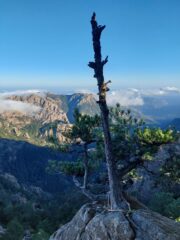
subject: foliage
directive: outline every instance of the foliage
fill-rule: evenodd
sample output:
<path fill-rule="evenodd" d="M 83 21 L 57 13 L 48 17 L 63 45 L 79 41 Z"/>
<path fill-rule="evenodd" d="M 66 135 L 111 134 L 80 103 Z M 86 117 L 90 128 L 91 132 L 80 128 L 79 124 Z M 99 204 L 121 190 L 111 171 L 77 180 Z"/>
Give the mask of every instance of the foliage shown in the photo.
<path fill-rule="evenodd" d="M 180 183 L 180 155 L 178 155 L 174 153 L 170 158 L 171 159 L 168 159 L 163 167 L 162 166 L 161 172 L 162 176 L 168 178 L 173 181 L 177 183 Z"/>
<path fill-rule="evenodd" d="M 54 138 L 50 138 L 54 140 L 52 141 L 51 139 L 52 146 L 51 144 L 51 148 L 52 148 L 57 151 L 64 153 L 68 153 L 69 151 L 69 147 L 71 146 L 67 143 L 65 143 L 59 144 Z"/>
<path fill-rule="evenodd" d="M 13 219 L 9 222 L 7 226 L 7 230 L 5 234 L 4 236 L 3 234 L 2 240 L 12 240 L 12 238 L 15 239 L 20 240 L 24 237 L 23 236 L 24 231 L 22 226 L 16 218 Z"/>
<path fill-rule="evenodd" d="M 174 141 L 175 141 L 176 138 L 175 131 L 174 131 L 171 129 L 163 130 L 159 128 L 150 128 L 146 127 L 145 129 L 138 129 L 138 131 L 137 132 L 139 141 L 144 145 L 151 145 L 158 146 L 164 144 L 170 143 Z"/>
<path fill-rule="evenodd" d="M 75 109 L 74 114 L 74 124 L 70 133 L 70 137 L 73 138 L 77 139 L 79 138 L 84 142 L 88 144 L 92 143 L 95 139 L 96 134 L 96 129 L 99 127 L 100 123 L 100 118 L 98 115 L 92 116 L 90 116 L 86 114 L 81 114 L 78 109 Z"/>
<path fill-rule="evenodd" d="M 130 159 L 132 157 L 141 159 L 142 161 L 149 160 L 153 160 L 153 154 L 157 152 L 159 145 L 170 143 L 175 141 L 177 137 L 176 132 L 170 129 L 164 130 L 157 128 L 150 128 L 146 126 L 144 121 L 129 110 L 123 109 L 118 103 L 115 107 L 110 108 L 110 122 L 112 139 L 113 147 L 113 152 L 118 162 L 122 160 Z"/>
<path fill-rule="evenodd" d="M 47 172 L 51 174 L 56 173 L 63 173 L 67 175 L 81 177 L 83 177 L 84 173 L 84 166 L 83 161 L 80 157 L 77 161 L 63 161 L 49 160 L 48 163 L 46 170 Z M 93 156 L 95 155 L 89 153 L 89 159 L 90 159 L 88 164 L 89 168 L 90 173 L 91 172 L 96 169 L 99 165 L 100 164 L 99 162 L 94 160 L 96 156 L 97 155 Z"/>
<path fill-rule="evenodd" d="M 48 234 L 42 229 L 40 229 L 37 233 L 33 235 L 32 240 L 48 240 L 49 238 L 49 234 Z"/>
<path fill-rule="evenodd" d="M 55 172 L 59 172 L 74 176 L 83 177 L 84 175 L 84 186 L 86 189 L 87 185 L 87 179 L 89 175 L 90 172 L 96 167 L 96 163 L 93 163 L 93 160 L 95 160 L 95 155 L 92 151 L 91 154 L 88 150 L 88 145 L 93 143 L 96 142 L 96 134 L 99 128 L 100 123 L 100 119 L 99 115 L 91 116 L 85 114 L 81 114 L 78 109 L 75 109 L 74 114 L 74 122 L 73 126 L 66 135 L 73 141 L 76 143 L 74 144 L 80 144 L 81 148 L 81 151 L 79 155 L 79 159 L 74 161 L 49 161 L 47 169 L 47 171 L 52 173 Z"/>
<path fill-rule="evenodd" d="M 68 175 L 83 176 L 84 174 L 84 167 L 82 161 L 71 162 L 65 161 L 59 161 L 49 160 L 48 163 L 47 171 L 51 173 L 55 172 L 59 172 L 64 173 Z"/>
<path fill-rule="evenodd" d="M 45 239 L 43 240 L 49 239 L 50 235 L 59 227 L 59 224 L 64 224 L 72 218 L 75 213 L 79 208 L 81 204 L 86 202 L 86 198 L 78 192 L 73 189 L 67 190 L 59 195 L 57 193 L 54 197 L 48 198 L 44 196 L 40 197 L 33 193 L 29 189 L 26 191 L 23 186 L 14 185 L 10 182 L 5 179 L 0 175 L 0 222 L 7 230 L 6 234 L 0 240 L 22 240 L 24 232 L 28 228 L 31 232 L 34 240 Z M 40 205 L 40 210 L 34 208 L 34 203 Z"/>
<path fill-rule="evenodd" d="M 149 207 L 154 211 L 158 212 L 163 215 L 173 219 L 176 219 L 180 217 L 180 198 L 175 199 L 172 193 L 162 192 L 158 193 L 156 193 L 152 198 L 149 203 Z"/>
<path fill-rule="evenodd" d="M 129 109 L 127 110 L 123 109 L 118 103 L 115 107 L 110 108 L 110 121 L 111 131 L 113 146 L 113 151 L 115 158 L 116 156 L 117 161 L 124 159 L 129 158 L 130 155 L 135 155 L 139 154 L 139 145 L 137 133 L 137 129 L 142 128 L 145 122 L 141 119 L 139 119 L 134 116 L 133 115 Z"/>

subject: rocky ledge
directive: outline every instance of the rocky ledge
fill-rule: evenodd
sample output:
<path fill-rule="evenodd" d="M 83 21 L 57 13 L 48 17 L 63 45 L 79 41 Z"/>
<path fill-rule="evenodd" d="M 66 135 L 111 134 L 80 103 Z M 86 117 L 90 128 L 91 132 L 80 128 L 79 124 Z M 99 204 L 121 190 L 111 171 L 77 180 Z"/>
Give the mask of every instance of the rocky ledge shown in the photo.
<path fill-rule="evenodd" d="M 172 220 L 169 219 L 149 210 L 140 209 L 133 212 L 129 214 L 125 214 L 121 211 L 109 211 L 100 205 L 96 204 L 86 204 L 81 208 L 70 222 L 63 226 L 56 232 L 51 236 L 49 240 L 166 240 L 180 240 L 180 225 Z"/>

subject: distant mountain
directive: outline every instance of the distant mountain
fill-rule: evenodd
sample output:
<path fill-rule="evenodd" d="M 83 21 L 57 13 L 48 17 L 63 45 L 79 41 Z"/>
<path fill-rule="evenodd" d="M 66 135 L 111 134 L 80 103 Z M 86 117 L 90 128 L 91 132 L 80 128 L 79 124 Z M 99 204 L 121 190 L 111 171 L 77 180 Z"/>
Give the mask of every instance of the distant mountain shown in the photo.
<path fill-rule="evenodd" d="M 148 116 L 154 119 L 155 121 L 160 123 L 164 121 L 170 121 L 176 118 L 180 117 L 180 104 L 179 106 L 180 98 L 180 94 L 173 94 L 175 95 L 156 96 L 144 96 L 143 98 L 144 104 L 141 106 L 135 107 L 140 111 L 146 116 Z"/>
<path fill-rule="evenodd" d="M 73 117 L 74 109 L 77 108 L 78 108 L 81 113 L 92 115 L 100 113 L 99 112 L 99 107 L 97 103 L 93 94 L 87 94 L 77 93 L 70 95 L 57 95 L 49 93 L 46 96 L 61 102 L 61 108 L 66 114 L 69 121 L 70 122 L 72 123 L 74 119 Z"/>
<path fill-rule="evenodd" d="M 61 121 L 65 123 L 72 122 L 73 122 L 73 113 L 75 108 L 78 108 L 81 113 L 85 113 L 91 115 L 93 115 L 99 112 L 97 104 L 93 94 L 83 94 L 79 93 L 70 95 L 58 95 L 50 93 L 46 93 L 48 94 L 41 94 L 19 95 L 14 95 L 8 98 L 9 99 L 14 101 L 15 102 L 19 101 L 21 102 L 30 104 L 39 108 L 39 111 L 36 111 L 36 115 L 32 116 L 37 120 L 39 120 L 43 122 L 43 123 L 47 123 L 57 121 Z"/>
<path fill-rule="evenodd" d="M 78 108 L 80 112 L 88 114 L 93 115 L 99 112 L 98 106 L 94 97 L 92 94 L 84 94 L 60 95 L 49 93 L 44 93 L 39 92 L 35 93 L 17 94 L 8 95 L 4 98 L 1 104 L 7 106 L 2 112 L 0 108 L 0 137 L 8 138 L 18 140 L 22 140 L 30 142 L 37 145 L 51 145 L 52 141 L 48 141 L 56 138 L 59 143 L 63 143 L 68 140 L 63 134 L 70 127 L 74 120 L 73 115 L 75 108 Z"/>
<path fill-rule="evenodd" d="M 175 87 L 166 87 L 158 89 L 129 89 L 110 91 L 108 94 L 108 104 L 113 105 L 119 103 L 123 106 L 127 107 L 138 112 L 146 118 L 144 119 L 149 119 L 153 124 L 161 126 L 166 124 L 176 118 L 180 118 L 180 89 Z"/>
<path fill-rule="evenodd" d="M 177 130 L 180 131 L 180 118 L 177 118 L 173 120 L 166 125 L 166 127 L 173 127 Z"/>
<path fill-rule="evenodd" d="M 82 113 L 93 115 L 99 113 L 99 107 L 93 94 L 89 94 L 77 93 L 69 95 L 61 94 L 47 93 L 36 91 L 29 91 L 25 92 L 16 92 L 7 94 L 0 96 L 0 137 L 26 141 L 42 146 L 47 145 L 52 146 L 52 139 L 56 139 L 59 144 L 69 141 L 64 133 L 70 128 L 74 120 L 73 115 L 75 107 Z M 124 91 L 111 91 L 107 96 L 108 105 L 112 106 L 119 103 L 126 108 L 130 108 L 135 116 L 144 118 L 148 125 L 164 127 L 172 121 L 180 117 L 180 110 L 179 106 L 180 98 L 180 93 L 178 89 L 170 88 L 166 88 L 158 91 L 152 91 L 132 89 Z"/>

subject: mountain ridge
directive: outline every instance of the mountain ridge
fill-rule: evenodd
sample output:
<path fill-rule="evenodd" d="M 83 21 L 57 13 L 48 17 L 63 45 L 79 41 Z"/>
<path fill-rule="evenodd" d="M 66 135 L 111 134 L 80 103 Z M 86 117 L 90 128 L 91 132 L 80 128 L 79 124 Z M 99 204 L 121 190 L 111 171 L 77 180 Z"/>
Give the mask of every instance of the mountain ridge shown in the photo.
<path fill-rule="evenodd" d="M 70 95 L 61 95 L 50 93 L 38 93 L 31 93 L 18 95 L 14 94 L 5 98 L 6 100 L 14 103 L 14 110 L 16 104 L 22 103 L 24 105 L 28 104 L 29 109 L 32 108 L 32 111 L 24 111 L 24 106 L 20 112 L 20 109 L 12 111 L 7 109 L 6 111 L 0 112 L 0 137 L 9 138 L 11 139 L 27 141 L 37 145 L 52 145 L 50 139 L 54 138 L 58 143 L 63 144 L 68 140 L 64 133 L 70 128 L 73 121 L 73 117 L 74 109 L 78 108 L 81 113 L 93 115 L 99 112 L 97 104 L 93 94 L 86 94 L 78 93 Z"/>

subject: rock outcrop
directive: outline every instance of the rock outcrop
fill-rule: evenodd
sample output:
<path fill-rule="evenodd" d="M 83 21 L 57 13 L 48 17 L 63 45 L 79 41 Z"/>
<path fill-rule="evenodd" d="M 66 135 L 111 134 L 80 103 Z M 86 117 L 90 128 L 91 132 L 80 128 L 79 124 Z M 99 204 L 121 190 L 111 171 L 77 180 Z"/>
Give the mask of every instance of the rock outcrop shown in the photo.
<path fill-rule="evenodd" d="M 0 225 L 0 237 L 1 237 L 5 234 L 6 230 Z"/>
<path fill-rule="evenodd" d="M 68 120 L 66 115 L 62 109 L 62 102 L 59 98 L 58 100 L 56 99 L 51 98 L 45 95 L 31 94 L 32 95 L 14 96 L 10 97 L 11 100 L 15 101 L 19 101 L 21 102 L 30 104 L 34 106 L 39 107 L 39 111 L 34 115 L 34 119 L 42 121 L 44 123 L 48 123 L 56 121 L 60 121 L 68 123 Z"/>
<path fill-rule="evenodd" d="M 180 240 L 180 225 L 169 219 L 160 215 L 160 214 L 147 210 L 142 209 L 132 212 L 130 217 L 126 215 L 121 211 L 109 211 L 100 205 L 94 204 L 86 204 L 81 208 L 72 220 L 72 221 L 63 226 L 56 232 L 50 237 L 50 240 Z"/>
<path fill-rule="evenodd" d="M 180 156 L 180 140 L 175 143 L 169 144 L 161 146 L 159 150 L 155 156 L 152 160 L 148 161 L 144 164 L 145 168 L 141 167 L 137 168 L 138 177 L 137 178 L 133 180 L 133 184 L 129 187 L 128 191 L 131 193 L 138 193 L 138 199 L 145 203 L 149 203 L 148 202 L 154 194 L 161 191 L 165 191 L 165 183 L 164 181 L 162 186 L 162 181 L 159 180 L 161 175 L 161 170 L 165 164 L 169 161 L 171 161 L 172 156 L 172 152 L 174 157 L 174 155 Z M 177 193 L 180 193 L 180 185 L 177 183 L 170 182 L 169 186 L 171 186 L 171 192 L 175 191 L 174 192 L 178 198 L 180 195 Z"/>

